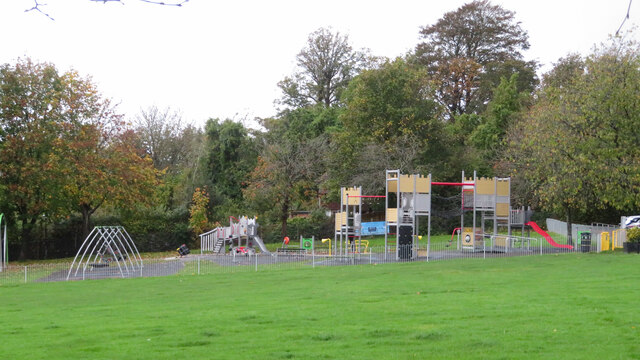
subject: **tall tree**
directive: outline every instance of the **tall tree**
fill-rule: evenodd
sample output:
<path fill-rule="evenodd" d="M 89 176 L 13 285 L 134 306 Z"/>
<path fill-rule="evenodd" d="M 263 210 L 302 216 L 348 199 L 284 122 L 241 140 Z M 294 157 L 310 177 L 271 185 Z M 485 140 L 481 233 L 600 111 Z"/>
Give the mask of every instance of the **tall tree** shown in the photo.
<path fill-rule="evenodd" d="M 134 122 L 135 130 L 140 140 L 140 145 L 151 158 L 156 168 L 161 170 L 176 171 L 177 165 L 189 156 L 190 144 L 181 141 L 182 131 L 184 127 L 180 113 L 172 110 L 170 108 L 160 109 L 155 106 L 152 106 L 147 109 L 142 109 L 135 118 Z"/>
<path fill-rule="evenodd" d="M 280 221 L 281 237 L 287 236 L 287 221 L 294 204 L 309 199 L 308 192 L 317 189 L 317 185 L 324 171 L 324 157 L 327 147 L 326 139 L 322 136 L 310 139 L 282 136 L 268 138 L 257 164 L 249 177 L 248 186 L 244 191 L 247 198 L 260 210 L 271 212 Z"/>
<path fill-rule="evenodd" d="M 338 32 L 332 33 L 330 29 L 320 28 L 309 35 L 306 45 L 297 56 L 297 63 L 299 71 L 277 83 L 283 93 L 280 103 L 293 108 L 317 104 L 321 104 L 328 107 L 334 104 L 338 101 L 341 92 L 352 78 L 364 67 L 368 60 L 366 51 L 355 51 L 349 43 L 347 35 L 343 35 Z"/>
<path fill-rule="evenodd" d="M 448 13 L 432 25 L 421 28 L 420 34 L 424 41 L 417 46 L 415 53 L 417 60 L 428 68 L 436 85 L 440 101 L 445 105 L 449 112 L 449 119 L 453 120 L 456 115 L 474 112 L 473 104 L 479 104 L 476 99 L 482 76 L 492 69 L 492 64 L 498 64 L 510 61 L 519 61 L 519 67 L 533 66 L 533 63 L 523 63 L 521 51 L 529 48 L 528 35 L 515 20 L 515 13 L 505 9 L 498 5 L 493 5 L 487 0 L 476 0 Z M 531 75 L 535 75 L 534 71 L 527 71 Z"/>
<path fill-rule="evenodd" d="M 209 197 L 205 189 L 196 188 L 194 192 L 192 197 L 192 201 L 191 205 L 189 209 L 190 216 L 189 217 L 189 228 L 191 228 L 193 232 L 196 236 L 203 233 L 207 228 L 209 224 L 207 213 L 208 213 Z"/>
<path fill-rule="evenodd" d="M 72 128 L 79 122 L 88 122 L 100 112 L 101 106 L 100 99 L 93 84 L 72 71 L 60 74 L 52 64 L 33 62 L 29 59 L 21 59 L 15 65 L 5 64 L 0 67 L 0 183 L 5 191 L 2 197 L 7 206 L 15 211 L 21 230 L 20 239 L 22 246 L 20 254 L 21 259 L 27 256 L 32 237 L 32 232 L 39 218 L 45 214 L 50 218 L 62 215 L 67 207 L 63 194 L 65 169 L 61 167 L 55 155 L 54 148 L 64 148 L 68 142 L 62 135 L 67 129 Z"/>
<path fill-rule="evenodd" d="M 513 124 L 523 108 L 524 101 L 527 95 L 519 93 L 517 88 L 518 74 L 514 73 L 509 79 L 503 78 L 498 86 L 494 90 L 494 95 L 483 117 L 483 121 L 475 128 L 471 134 L 470 139 L 471 144 L 477 149 L 484 152 L 484 156 L 491 165 L 497 160 L 498 150 L 505 147 L 504 138 L 508 128 Z"/>
<path fill-rule="evenodd" d="M 206 153 L 203 159 L 208 180 L 210 194 L 214 204 L 218 207 L 229 207 L 236 208 L 240 206 L 243 198 L 242 190 L 246 185 L 247 176 L 255 167 L 257 159 L 255 146 L 246 129 L 242 124 L 230 120 L 220 121 L 216 119 L 209 119 L 206 124 L 205 132 L 206 136 Z M 221 214 L 222 218 L 229 215 Z"/>
<path fill-rule="evenodd" d="M 204 155 L 204 135 L 201 129 L 189 124 L 184 124 L 180 113 L 169 108 L 161 109 L 153 106 L 141 111 L 134 119 L 135 132 L 138 138 L 138 147 L 144 151 L 153 161 L 154 166 L 159 170 L 164 172 L 162 184 L 157 188 L 156 195 L 158 202 L 167 210 L 181 207 L 185 209 L 190 202 L 195 188 L 204 184 L 200 162 Z"/>
<path fill-rule="evenodd" d="M 121 131 L 120 116 L 115 113 L 109 101 L 102 98 L 92 82 L 73 71 L 61 73 L 51 64 L 33 62 L 27 59 L 21 60 L 14 66 L 5 63 L 0 69 L 0 178 L 1 188 L 6 190 L 2 197 L 7 204 L 15 213 L 21 228 L 22 257 L 26 257 L 32 238 L 32 230 L 42 216 L 46 215 L 49 219 L 67 215 L 75 211 L 82 213 L 85 234 L 92 212 L 110 198 L 112 204 L 132 204 L 144 198 L 140 196 L 131 197 L 144 187 L 153 188 L 148 182 L 156 179 L 144 167 L 144 161 L 135 151 L 132 138 L 125 137 L 126 132 Z"/>
<path fill-rule="evenodd" d="M 640 205 L 640 150 L 636 145 L 640 140 L 640 131 L 637 125 L 640 121 L 640 50 L 636 43 L 617 38 L 608 45 L 599 48 L 583 62 L 574 56 L 563 59 L 545 79 L 545 86 L 539 95 L 540 99 L 523 122 L 510 131 L 511 146 L 510 159 L 514 175 L 523 178 L 532 185 L 536 199 L 542 207 L 566 216 L 569 227 L 571 222 L 592 209 L 611 211 L 631 211 Z"/>
<path fill-rule="evenodd" d="M 436 153 L 445 153 L 438 145 L 442 140 L 442 123 L 439 119 L 440 108 L 430 92 L 429 83 L 426 72 L 399 58 L 391 62 L 387 62 L 378 68 L 364 71 L 353 80 L 344 94 L 345 108 L 339 119 L 344 129 L 336 136 L 337 148 L 333 153 L 333 176 L 341 181 L 342 185 L 356 180 L 370 191 L 380 191 L 380 178 L 370 177 L 371 173 L 380 173 L 386 168 L 402 168 L 408 171 L 416 170 L 417 165 L 431 167 L 441 159 Z M 352 174 L 356 179 L 345 178 L 345 174 Z M 371 167 L 377 165 L 377 171 Z"/>
<path fill-rule="evenodd" d="M 90 125 L 80 125 L 80 130 L 70 140 L 66 147 L 55 150 L 59 161 L 65 172 L 63 195 L 69 200 L 72 211 L 79 211 L 82 216 L 82 231 L 85 238 L 91 230 L 91 217 L 97 209 L 107 205 L 112 208 L 129 209 L 141 204 L 151 205 L 155 188 L 159 185 L 158 178 L 159 174 L 153 166 L 152 160 L 136 148 L 135 143 L 136 138 L 134 132 L 130 130 L 114 133 L 104 132 L 104 126 Z"/>

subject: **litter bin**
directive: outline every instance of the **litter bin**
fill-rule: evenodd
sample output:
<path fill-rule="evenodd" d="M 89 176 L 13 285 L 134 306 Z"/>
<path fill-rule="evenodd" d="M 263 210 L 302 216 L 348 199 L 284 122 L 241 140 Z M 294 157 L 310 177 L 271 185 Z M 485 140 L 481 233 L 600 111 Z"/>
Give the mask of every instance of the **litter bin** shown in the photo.
<path fill-rule="evenodd" d="M 584 231 L 586 232 L 580 232 L 580 246 L 581 252 L 590 252 L 591 246 L 591 232 Z"/>

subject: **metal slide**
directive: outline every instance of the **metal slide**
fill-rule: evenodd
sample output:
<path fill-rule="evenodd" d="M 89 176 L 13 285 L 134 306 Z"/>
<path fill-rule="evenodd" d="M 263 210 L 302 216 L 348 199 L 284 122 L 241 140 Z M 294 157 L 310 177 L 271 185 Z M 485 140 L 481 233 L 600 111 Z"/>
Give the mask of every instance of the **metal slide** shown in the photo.
<path fill-rule="evenodd" d="M 269 252 L 263 242 L 259 236 L 255 235 L 256 236 L 252 236 L 251 241 L 255 242 L 263 253 L 270 254 L 270 250 Z"/>

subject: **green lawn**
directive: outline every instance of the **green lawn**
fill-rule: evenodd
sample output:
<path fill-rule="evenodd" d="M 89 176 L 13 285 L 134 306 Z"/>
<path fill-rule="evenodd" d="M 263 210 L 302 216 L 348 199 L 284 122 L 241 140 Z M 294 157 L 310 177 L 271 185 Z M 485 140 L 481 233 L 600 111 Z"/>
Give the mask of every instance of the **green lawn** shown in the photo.
<path fill-rule="evenodd" d="M 495 259 L 469 259 L 438 262 L 373 265 L 195 276 L 173 276 L 161 278 L 100 280 L 65 283 L 32 284 L 0 287 L 0 359 L 305 359 L 550 358 L 565 359 L 640 358 L 640 284 L 640 255 L 610 254 L 577 254 Z"/>

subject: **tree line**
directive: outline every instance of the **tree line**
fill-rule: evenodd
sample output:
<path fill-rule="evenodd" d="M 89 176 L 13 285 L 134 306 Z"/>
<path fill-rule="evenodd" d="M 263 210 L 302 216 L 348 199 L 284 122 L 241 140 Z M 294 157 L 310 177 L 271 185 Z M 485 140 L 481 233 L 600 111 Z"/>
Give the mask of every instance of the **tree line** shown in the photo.
<path fill-rule="evenodd" d="M 475 0 L 445 14 L 437 22 L 419 29 L 420 41 L 410 53 L 393 59 L 375 57 L 366 49 L 353 49 L 347 35 L 324 27 L 312 33 L 296 58 L 297 71 L 277 83 L 282 92 L 276 116 L 258 119 L 261 129 L 251 129 L 235 121 L 210 118 L 202 129 L 184 122 L 179 112 L 151 107 L 127 120 L 108 99 L 104 99 L 89 78 L 72 71 L 61 73 L 53 65 L 24 59 L 0 67 L 0 207 L 10 221 L 12 255 L 22 258 L 70 256 L 94 224 L 124 224 L 144 250 L 169 250 L 182 243 L 195 243 L 197 233 L 227 222 L 229 215 L 258 215 L 264 238 L 271 242 L 290 236 L 331 233 L 331 219 L 325 215 L 330 204 L 337 201 L 340 186 L 361 185 L 368 194 L 384 193 L 384 169 L 399 169 L 407 173 L 432 173 L 439 181 L 459 180 L 460 172 L 477 170 L 480 176 L 512 176 L 513 205 L 530 205 L 541 212 L 568 220 L 617 223 L 620 215 L 636 211 L 640 202 L 639 106 L 640 96 L 640 48 L 625 36 L 613 37 L 585 57 L 569 53 L 538 79 L 538 63 L 524 59 L 523 52 L 529 48 L 528 36 L 513 12 L 485 0 Z"/>

